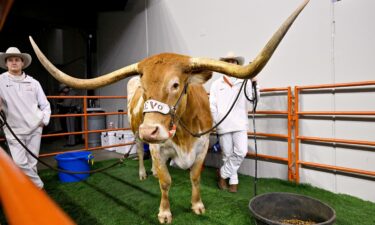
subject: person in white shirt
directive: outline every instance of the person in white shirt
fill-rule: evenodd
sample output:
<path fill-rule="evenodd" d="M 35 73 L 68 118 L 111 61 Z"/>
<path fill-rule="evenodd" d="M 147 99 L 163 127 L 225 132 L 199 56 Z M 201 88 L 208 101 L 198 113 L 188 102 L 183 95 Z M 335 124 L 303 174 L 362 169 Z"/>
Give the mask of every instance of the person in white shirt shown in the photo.
<path fill-rule="evenodd" d="M 228 190 L 233 193 L 237 192 L 239 180 L 237 172 L 247 153 L 248 149 L 248 139 L 247 135 L 248 125 L 248 111 L 250 108 L 250 103 L 246 98 L 244 91 L 245 88 L 248 97 L 253 100 L 253 89 L 251 80 L 249 80 L 239 95 L 238 99 L 230 113 L 220 125 L 216 129 L 219 138 L 219 142 L 222 150 L 222 159 L 223 163 L 218 172 L 218 187 L 223 190 Z M 244 80 L 223 75 L 223 76 L 213 82 L 210 89 L 210 107 L 213 119 L 215 124 L 222 120 L 230 109 L 237 96 L 242 84 L 243 84 Z M 219 59 L 229 63 L 234 63 L 242 66 L 244 62 L 244 58 L 240 56 L 235 56 L 235 54 L 230 52 L 227 56 Z M 259 86 L 256 84 L 256 94 L 259 100 Z M 229 188 L 228 185 L 228 179 L 229 181 Z"/>
<path fill-rule="evenodd" d="M 0 108 L 5 114 L 7 122 L 15 134 L 32 153 L 37 156 L 39 155 L 42 132 L 44 126 L 48 125 L 51 113 L 50 105 L 42 88 L 39 82 L 30 76 L 26 74 L 23 70 L 31 64 L 31 56 L 26 53 L 21 53 L 19 49 L 15 47 L 9 47 L 5 53 L 3 52 L 0 53 L 0 67 L 8 71 L 0 74 L 0 99 L 1 104 Z M 15 162 L 31 180 L 38 187 L 42 189 L 44 185 L 37 172 L 37 159 L 33 158 L 31 154 L 26 151 L 11 133 L 7 127 L 3 127 L 6 138 L 12 157 Z"/>

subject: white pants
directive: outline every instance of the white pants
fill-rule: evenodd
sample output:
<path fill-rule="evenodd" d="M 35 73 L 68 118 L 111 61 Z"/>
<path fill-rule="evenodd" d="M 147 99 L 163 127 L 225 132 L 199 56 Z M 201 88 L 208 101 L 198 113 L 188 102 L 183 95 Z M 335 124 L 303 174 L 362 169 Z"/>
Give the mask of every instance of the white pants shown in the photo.
<path fill-rule="evenodd" d="M 248 142 L 247 131 L 239 131 L 233 132 L 223 134 L 219 134 L 219 140 L 222 151 L 223 163 L 222 167 L 220 169 L 220 173 L 221 177 L 225 179 L 229 178 L 229 184 L 231 185 L 239 183 L 238 176 L 237 172 L 247 153 L 248 149 Z"/>
<path fill-rule="evenodd" d="M 7 135 L 6 139 L 13 159 L 16 164 L 31 180 L 38 188 L 43 188 L 44 184 L 38 175 L 37 168 L 37 159 L 36 159 L 22 147 L 20 143 L 11 135 Z M 40 127 L 35 130 L 35 131 L 28 135 L 16 135 L 22 142 L 34 155 L 39 156 L 40 144 L 41 142 L 42 128 Z"/>

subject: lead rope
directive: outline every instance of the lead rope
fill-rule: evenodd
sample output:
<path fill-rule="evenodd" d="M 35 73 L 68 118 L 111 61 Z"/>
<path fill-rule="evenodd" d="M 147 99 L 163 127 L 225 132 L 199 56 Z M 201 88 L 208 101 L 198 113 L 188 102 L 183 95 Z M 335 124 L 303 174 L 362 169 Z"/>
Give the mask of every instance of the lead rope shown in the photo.
<path fill-rule="evenodd" d="M 174 116 L 177 117 L 179 124 L 191 135 L 198 138 L 205 134 L 209 133 L 219 126 L 226 118 L 232 110 L 238 99 L 243 88 L 247 81 L 246 79 L 245 82 L 243 82 L 235 99 L 230 108 L 226 114 L 216 125 L 209 129 L 203 132 L 198 133 L 194 133 L 188 129 L 181 119 L 181 118 L 176 115 Z"/>
<path fill-rule="evenodd" d="M 8 123 L 7 123 L 5 115 L 3 111 L 0 111 L 0 115 L 1 119 L 0 124 L 1 127 L 5 126 L 8 128 L 12 135 L 27 152 L 32 155 L 32 157 L 36 159 L 39 162 L 49 168 L 55 171 L 60 172 L 71 174 L 91 174 L 103 171 L 113 167 L 119 164 L 123 163 L 124 159 L 128 158 L 129 154 L 129 153 L 124 154 L 124 157 L 120 159 L 116 162 L 106 167 L 100 168 L 95 170 L 85 171 L 71 171 L 53 167 L 43 161 L 27 148 L 24 144 L 16 135 L 13 131 Z"/>
<path fill-rule="evenodd" d="M 253 125 L 254 139 L 255 157 L 255 161 L 254 180 L 254 198 L 257 194 L 257 183 L 258 179 L 257 174 L 257 165 L 258 159 L 257 152 L 257 138 L 256 134 L 255 115 L 256 109 L 258 101 L 257 91 L 256 86 L 256 81 L 253 81 L 252 83 L 252 87 L 253 99 L 250 99 L 248 95 L 247 97 L 246 86 L 245 87 L 245 95 L 247 99 L 248 100 L 253 103 L 252 116 Z M 247 80 L 246 81 L 247 83 Z"/>
<path fill-rule="evenodd" d="M 245 96 L 247 100 L 251 102 L 253 104 L 252 115 L 253 126 L 254 136 L 255 156 L 254 187 L 254 196 L 258 195 L 257 194 L 257 183 L 258 179 L 257 174 L 257 170 L 258 156 L 256 131 L 255 118 L 255 114 L 258 101 L 257 93 L 257 89 L 256 88 L 257 84 L 256 81 L 252 81 L 252 90 L 253 98 L 251 99 L 247 94 L 246 90 L 248 79 L 246 79 L 242 84 L 237 95 L 235 100 L 226 114 L 217 124 L 208 130 L 200 133 L 195 133 L 195 134 L 188 129 L 185 125 L 181 119 L 175 112 L 177 106 L 181 98 L 182 94 L 180 96 L 177 102 L 173 108 L 171 108 L 175 110 L 171 114 L 171 115 L 173 122 L 176 117 L 178 121 L 181 125 L 188 133 L 194 137 L 199 137 L 210 132 L 220 125 L 226 118 L 232 110 L 237 101 L 242 90 L 245 85 L 244 92 Z M 186 85 L 185 87 L 185 95 L 186 93 Z"/>

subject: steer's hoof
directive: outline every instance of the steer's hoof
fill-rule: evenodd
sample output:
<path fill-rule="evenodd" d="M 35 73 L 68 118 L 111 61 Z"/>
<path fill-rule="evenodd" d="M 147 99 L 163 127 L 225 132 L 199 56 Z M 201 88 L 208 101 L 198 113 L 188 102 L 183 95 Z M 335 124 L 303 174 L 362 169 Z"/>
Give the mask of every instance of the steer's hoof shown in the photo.
<path fill-rule="evenodd" d="M 143 180 L 147 179 L 147 175 L 145 171 L 143 172 L 139 172 L 139 179 L 142 180 Z"/>
<path fill-rule="evenodd" d="M 172 215 L 170 211 L 166 211 L 162 212 L 159 212 L 158 217 L 160 223 L 163 224 L 168 223 L 169 225 L 172 221 Z"/>
<path fill-rule="evenodd" d="M 204 213 L 205 213 L 205 208 L 202 202 L 201 202 L 194 204 L 192 207 L 193 212 L 198 215 L 200 215 Z"/>

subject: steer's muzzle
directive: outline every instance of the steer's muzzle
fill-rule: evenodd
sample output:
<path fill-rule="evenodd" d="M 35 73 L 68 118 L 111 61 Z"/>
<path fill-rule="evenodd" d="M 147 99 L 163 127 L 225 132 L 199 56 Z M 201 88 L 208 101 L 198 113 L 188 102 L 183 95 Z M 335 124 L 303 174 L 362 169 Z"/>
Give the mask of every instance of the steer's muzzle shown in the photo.
<path fill-rule="evenodd" d="M 169 137 L 170 137 L 167 129 L 163 126 L 159 124 L 154 124 L 142 123 L 139 128 L 139 137 L 144 141 L 150 143 L 162 143 L 169 139 Z"/>

